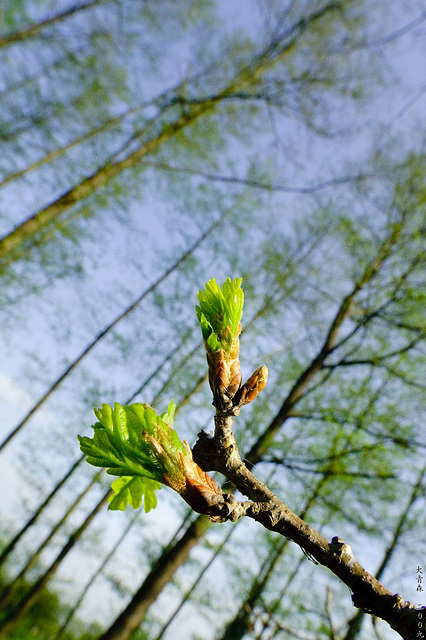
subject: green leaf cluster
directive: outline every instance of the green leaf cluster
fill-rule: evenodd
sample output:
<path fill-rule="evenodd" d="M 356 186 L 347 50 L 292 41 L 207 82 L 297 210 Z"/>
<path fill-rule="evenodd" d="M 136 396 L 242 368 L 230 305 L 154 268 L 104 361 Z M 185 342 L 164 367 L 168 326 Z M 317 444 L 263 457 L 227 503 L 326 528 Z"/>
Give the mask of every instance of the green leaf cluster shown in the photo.
<path fill-rule="evenodd" d="M 223 348 L 228 353 L 238 335 L 240 323 L 243 311 L 244 295 L 241 286 L 242 278 L 236 278 L 232 281 L 228 276 L 222 287 L 216 283 L 215 277 L 206 284 L 205 291 L 200 290 L 197 297 L 200 304 L 196 308 L 197 317 L 200 323 L 204 342 L 210 351 L 216 351 Z"/>
<path fill-rule="evenodd" d="M 124 406 L 114 402 L 114 408 L 106 404 L 99 409 L 94 410 L 98 421 L 93 425 L 94 433 L 93 438 L 78 436 L 81 450 L 87 457 L 87 462 L 95 466 L 108 468 L 106 473 L 122 477 L 111 485 L 115 494 L 111 499 L 109 508 L 124 510 L 128 503 L 134 508 L 138 508 L 144 499 L 144 508 L 146 512 L 156 506 L 155 490 L 160 490 L 164 475 L 174 476 L 176 472 L 175 466 L 178 451 L 186 455 L 184 447 L 172 427 L 175 409 L 175 405 L 172 400 L 166 413 L 159 415 L 150 406 L 140 403 Z"/>

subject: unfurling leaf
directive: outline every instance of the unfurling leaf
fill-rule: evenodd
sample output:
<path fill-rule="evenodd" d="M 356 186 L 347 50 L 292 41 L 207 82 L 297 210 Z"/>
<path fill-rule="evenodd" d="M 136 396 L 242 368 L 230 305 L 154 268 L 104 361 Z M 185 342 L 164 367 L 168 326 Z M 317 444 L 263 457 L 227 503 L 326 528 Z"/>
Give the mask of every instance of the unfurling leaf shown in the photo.
<path fill-rule="evenodd" d="M 232 405 L 232 400 L 241 385 L 241 374 L 239 360 L 239 335 L 241 331 L 241 320 L 243 309 L 244 296 L 241 287 L 242 278 L 235 278 L 232 282 L 229 277 L 221 288 L 213 278 L 206 284 L 205 291 L 200 290 L 197 296 L 200 304 L 196 309 L 198 319 L 200 323 L 209 367 L 209 382 L 213 393 L 215 406 L 221 409 L 230 409 Z"/>
<path fill-rule="evenodd" d="M 216 351 L 223 348 L 227 353 L 234 348 L 234 343 L 238 338 L 241 328 L 240 324 L 243 311 L 244 294 L 241 288 L 242 278 L 236 278 L 232 281 L 228 278 L 221 288 L 213 278 L 206 284 L 205 291 L 200 290 L 197 296 L 200 304 L 196 308 L 197 317 L 201 325 L 203 339 L 210 351 Z"/>
<path fill-rule="evenodd" d="M 147 513 L 157 505 L 157 500 L 155 491 L 161 489 L 162 485 L 155 481 L 140 477 L 128 477 L 124 476 L 116 479 L 112 484 L 114 495 L 109 498 L 109 510 L 120 510 L 124 511 L 128 504 L 134 509 L 140 508 L 143 499 L 144 511 Z"/>
<path fill-rule="evenodd" d="M 182 443 L 172 427 L 175 405 L 172 400 L 167 412 L 160 416 L 149 405 L 135 404 L 123 407 L 116 402 L 113 409 L 107 405 L 95 410 L 95 414 L 99 421 L 93 426 L 94 432 L 93 438 L 78 436 L 82 452 L 87 455 L 87 462 L 95 466 L 105 467 L 110 475 L 121 476 L 111 484 L 114 494 L 110 500 L 109 510 L 124 510 L 128 504 L 134 508 L 140 507 L 143 499 L 145 513 L 155 507 L 157 502 L 155 492 L 164 484 L 178 492 L 194 509 L 203 513 L 209 513 L 209 509 L 216 504 L 223 494 L 218 484 L 193 461 L 191 449 L 186 442 Z"/>

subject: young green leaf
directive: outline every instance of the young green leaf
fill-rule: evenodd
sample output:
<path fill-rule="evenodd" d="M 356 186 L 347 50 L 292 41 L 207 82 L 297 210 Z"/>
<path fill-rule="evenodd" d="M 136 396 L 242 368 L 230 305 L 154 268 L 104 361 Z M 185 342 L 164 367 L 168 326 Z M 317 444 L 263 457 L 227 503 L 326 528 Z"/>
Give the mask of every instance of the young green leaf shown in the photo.
<path fill-rule="evenodd" d="M 228 277 L 221 288 L 213 278 L 206 284 L 205 291 L 200 290 L 197 296 L 200 305 L 196 307 L 197 317 L 200 323 L 204 342 L 210 351 L 215 351 L 222 349 L 229 352 L 238 336 L 240 329 L 240 323 L 243 311 L 244 294 L 241 288 L 242 278 L 235 278 L 233 281 Z"/>
<path fill-rule="evenodd" d="M 102 408 L 93 410 L 95 414 L 102 426 L 111 430 L 113 429 L 112 408 L 106 404 L 102 404 Z"/>
<path fill-rule="evenodd" d="M 196 309 L 197 316 L 200 323 L 206 352 L 209 371 L 209 383 L 213 393 L 213 404 L 222 411 L 232 410 L 234 397 L 241 385 L 241 372 L 239 360 L 239 336 L 241 329 L 241 319 L 243 311 L 244 294 L 241 288 L 242 278 L 227 279 L 221 288 L 213 278 L 206 284 L 205 291 L 200 290 L 197 296 L 200 304 Z"/>
<path fill-rule="evenodd" d="M 176 410 L 176 405 L 173 399 L 172 399 L 169 404 L 168 409 L 166 413 L 161 414 L 161 418 L 171 427 L 173 426 L 174 419 L 174 415 Z"/>
<path fill-rule="evenodd" d="M 147 513 L 157 505 L 157 500 L 155 491 L 161 489 L 161 484 L 146 478 L 136 477 L 128 477 L 124 476 L 116 479 L 112 484 L 114 495 L 109 498 L 109 510 L 120 510 L 124 511 L 128 504 L 134 509 L 140 508 L 143 499 L 144 507 L 144 511 Z"/>
<path fill-rule="evenodd" d="M 139 403 L 123 407 L 116 402 L 113 409 L 108 405 L 104 404 L 101 409 L 95 409 L 95 414 L 99 421 L 93 426 L 94 432 L 93 438 L 78 436 L 82 452 L 87 455 L 87 462 L 95 466 L 105 467 L 110 475 L 122 476 L 118 481 L 114 481 L 113 486 L 115 494 L 111 501 L 110 509 L 124 509 L 127 504 L 140 506 L 143 497 L 146 512 L 156 505 L 155 490 L 161 487 L 161 483 L 177 486 L 185 485 L 185 479 L 182 475 L 182 459 L 187 456 L 186 449 L 171 426 L 175 410 L 175 403 L 171 401 L 167 412 L 160 417 L 150 406 Z"/>
<path fill-rule="evenodd" d="M 176 491 L 197 511 L 201 513 L 208 512 L 217 505 L 218 496 L 223 495 L 220 486 L 194 462 L 189 444 L 181 442 L 171 425 L 176 405 L 171 401 L 167 412 L 160 416 L 149 405 L 135 404 L 123 407 L 116 402 L 113 409 L 106 405 L 94 412 L 100 421 L 93 425 L 94 433 L 93 438 L 78 436 L 82 452 L 87 455 L 87 462 L 96 466 L 105 467 L 110 475 L 121 476 L 111 484 L 115 495 L 111 498 L 109 508 L 113 510 L 124 510 L 128 504 L 137 509 L 143 502 L 145 513 L 156 507 L 157 501 L 155 492 L 164 484 Z"/>
<path fill-rule="evenodd" d="M 125 410 L 122 406 L 117 403 L 114 403 L 114 409 L 112 414 L 113 422 L 114 427 L 116 436 L 121 440 L 124 441 L 129 438 L 129 434 L 127 426 L 127 419 Z"/>

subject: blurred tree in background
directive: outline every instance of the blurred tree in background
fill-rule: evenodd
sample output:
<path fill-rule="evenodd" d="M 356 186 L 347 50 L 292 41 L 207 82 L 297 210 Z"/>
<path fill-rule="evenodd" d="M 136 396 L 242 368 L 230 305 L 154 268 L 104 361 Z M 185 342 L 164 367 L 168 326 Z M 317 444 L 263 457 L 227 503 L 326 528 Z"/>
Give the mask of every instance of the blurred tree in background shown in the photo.
<path fill-rule="evenodd" d="M 0 65 L 0 313 L 2 344 L 0 367 L 1 551 L 0 637 L 13 638 L 257 638 L 348 638 L 397 637 L 384 623 L 367 620 L 352 607 L 349 591 L 302 555 L 299 548 L 247 521 L 217 526 L 189 512 L 179 498 L 163 490 L 155 513 L 106 513 L 109 481 L 81 463 L 76 437 L 93 423 L 92 408 L 102 403 L 144 401 L 165 412 L 171 396 L 178 406 L 179 433 L 193 445 L 201 428 L 211 430 L 213 413 L 201 337 L 194 314 L 197 291 L 209 278 L 242 277 L 246 300 L 242 341 L 243 378 L 264 361 L 271 375 L 262 396 L 237 419 L 236 436 L 241 451 L 284 502 L 329 538 L 338 535 L 351 544 L 357 558 L 392 591 L 424 604 L 415 576 L 425 557 L 424 460 L 426 441 L 421 415 L 424 404 L 425 204 L 425 7 L 423 1 L 337 1 L 95 0 L 78 3 L 46 0 L 3 1 L 1 5 Z"/>

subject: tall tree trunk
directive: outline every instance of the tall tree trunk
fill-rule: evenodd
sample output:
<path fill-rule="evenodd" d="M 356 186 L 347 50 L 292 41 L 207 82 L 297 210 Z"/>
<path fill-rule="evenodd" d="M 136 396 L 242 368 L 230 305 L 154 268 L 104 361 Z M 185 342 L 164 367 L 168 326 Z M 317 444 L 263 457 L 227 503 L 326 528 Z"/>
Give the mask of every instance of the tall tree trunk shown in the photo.
<path fill-rule="evenodd" d="M 289 28 L 278 40 L 271 43 L 252 63 L 245 66 L 222 91 L 214 95 L 194 100 L 185 101 L 178 95 L 170 95 L 168 107 L 173 107 L 178 103 L 182 107 L 180 113 L 172 123 L 163 125 L 160 132 L 144 142 L 136 149 L 120 160 L 108 162 L 78 184 L 71 188 L 61 196 L 21 223 L 11 232 L 0 239 L 0 269 L 23 256 L 33 246 L 43 242 L 43 234 L 47 225 L 59 219 L 62 214 L 74 205 L 88 197 L 124 171 L 135 166 L 145 157 L 154 152 L 169 140 L 204 115 L 214 110 L 218 104 L 232 97 L 238 97 L 238 93 L 258 80 L 263 74 L 281 61 L 292 49 L 298 37 L 313 23 L 321 19 L 329 12 L 338 8 L 339 4 L 332 1 L 321 9 L 301 19 Z"/>
<path fill-rule="evenodd" d="M 84 533 L 96 515 L 105 504 L 112 493 L 111 489 L 105 493 L 80 526 L 69 538 L 66 544 L 49 567 L 39 579 L 34 584 L 23 598 L 18 605 L 8 611 L 5 618 L 0 622 L 0 638 L 7 640 L 9 632 L 13 627 L 36 601 L 41 591 L 53 575 L 56 570 Z"/>
<path fill-rule="evenodd" d="M 249 463 L 262 457 L 275 437 L 285 420 L 290 416 L 293 409 L 305 392 L 312 379 L 322 370 L 326 359 L 339 345 L 338 339 L 340 330 L 344 322 L 351 316 L 356 297 L 360 292 L 378 273 L 383 264 L 389 257 L 403 229 L 407 217 L 406 213 L 402 213 L 399 221 L 392 225 L 390 232 L 381 244 L 375 256 L 367 265 L 362 275 L 353 287 L 351 292 L 342 300 L 327 333 L 324 343 L 316 356 L 301 374 L 294 384 L 275 417 L 267 429 L 258 439 L 251 448 L 246 457 Z M 355 331 L 359 329 L 361 325 L 357 325 Z"/>
<path fill-rule="evenodd" d="M 172 579 L 176 571 L 186 560 L 191 550 L 204 535 L 210 526 L 211 522 L 206 516 L 199 516 L 188 528 L 182 537 L 171 548 L 167 548 L 161 555 L 151 571 L 126 608 L 116 619 L 106 632 L 100 636 L 99 640 L 127 640 L 139 626 L 150 606 L 157 598 L 163 589 Z"/>
<path fill-rule="evenodd" d="M 72 149 L 84 143 L 103 132 L 106 131 L 115 125 L 116 126 L 121 122 L 129 115 L 141 110 L 142 106 L 136 106 L 127 109 L 119 115 L 108 119 L 103 122 L 99 126 L 80 136 L 71 140 L 69 143 L 54 149 L 41 158 L 22 169 L 8 174 L 0 180 L 0 189 L 8 184 L 25 176 L 46 164 L 51 162 L 64 155 Z"/>
<path fill-rule="evenodd" d="M 42 21 L 34 24 L 20 31 L 14 32 L 0 37 L 0 48 L 3 48 L 13 43 L 19 42 L 37 36 L 43 29 L 52 25 L 72 15 L 90 8 L 104 0 L 91 0 L 86 3 L 74 5 L 68 9 Z"/>
<path fill-rule="evenodd" d="M 57 493 L 84 459 L 85 455 L 82 455 L 70 468 L 53 489 L 27 522 L 11 540 L 0 555 L 0 566 L 3 564 L 15 547 L 21 538 L 35 522 Z"/>
<path fill-rule="evenodd" d="M 90 588 L 97 578 L 105 569 L 109 561 L 116 552 L 137 520 L 137 513 L 128 524 L 111 550 L 103 560 L 98 569 L 94 572 L 89 580 L 69 611 L 65 620 L 57 632 L 54 640 L 60 640 L 62 637 L 71 620 L 80 606 Z"/>
<path fill-rule="evenodd" d="M 65 522 L 84 497 L 96 483 L 103 471 L 97 473 L 85 488 L 72 503 L 58 522 L 50 529 L 48 534 L 36 550 L 31 556 L 28 561 L 11 583 L 5 588 L 0 598 L 0 607 L 8 600 L 9 595 L 13 590 L 15 586 L 19 586 L 21 580 L 32 566 L 36 563 L 42 552 L 44 550 L 56 533 Z"/>
<path fill-rule="evenodd" d="M 195 580 L 185 594 L 177 608 L 176 608 L 167 621 L 162 627 L 160 633 L 157 635 L 156 640 L 161 640 L 168 628 L 185 604 L 190 598 L 195 589 L 202 579 L 205 574 L 222 551 L 233 534 L 238 523 L 236 523 L 234 527 L 230 529 L 224 540 L 222 542 L 211 557 L 209 561 L 205 564 Z"/>
<path fill-rule="evenodd" d="M 17 435 L 36 411 L 40 408 L 63 381 L 80 363 L 83 359 L 120 321 L 131 313 L 145 298 L 150 293 L 157 287 L 189 257 L 198 247 L 229 215 L 230 211 L 223 213 L 220 218 L 211 225 L 197 240 L 188 250 L 184 252 L 178 260 L 168 269 L 151 285 L 146 289 L 122 312 L 109 323 L 84 349 L 68 366 L 30 410 L 21 421 L 0 444 L 0 451 Z"/>

